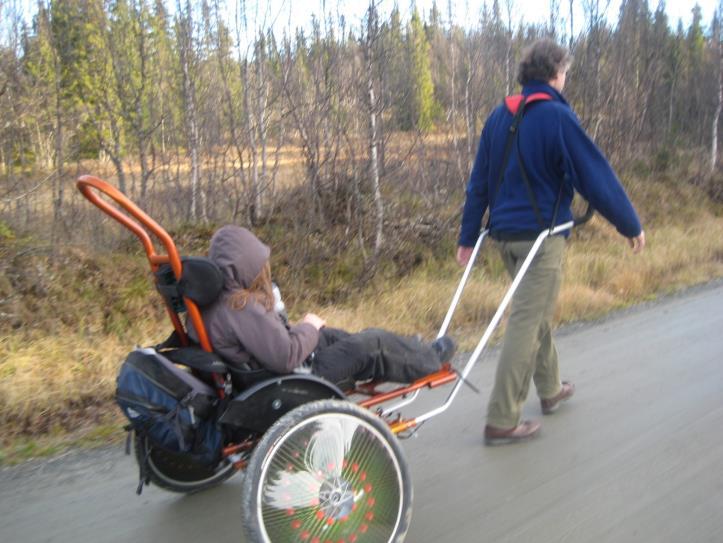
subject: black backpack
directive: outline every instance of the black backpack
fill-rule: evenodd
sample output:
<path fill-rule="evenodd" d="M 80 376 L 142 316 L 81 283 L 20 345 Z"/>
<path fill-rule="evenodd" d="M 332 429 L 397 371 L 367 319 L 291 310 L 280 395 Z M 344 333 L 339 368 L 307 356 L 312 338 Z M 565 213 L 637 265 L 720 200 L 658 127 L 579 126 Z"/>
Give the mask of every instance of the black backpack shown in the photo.
<path fill-rule="evenodd" d="M 172 452 L 189 454 L 195 461 L 205 465 L 215 465 L 221 457 L 222 432 L 216 423 L 218 399 L 213 389 L 190 373 L 174 364 L 151 347 L 132 351 L 122 365 L 117 380 L 116 401 L 130 422 L 130 426 L 139 437 L 148 437 L 153 447 L 161 447 Z"/>

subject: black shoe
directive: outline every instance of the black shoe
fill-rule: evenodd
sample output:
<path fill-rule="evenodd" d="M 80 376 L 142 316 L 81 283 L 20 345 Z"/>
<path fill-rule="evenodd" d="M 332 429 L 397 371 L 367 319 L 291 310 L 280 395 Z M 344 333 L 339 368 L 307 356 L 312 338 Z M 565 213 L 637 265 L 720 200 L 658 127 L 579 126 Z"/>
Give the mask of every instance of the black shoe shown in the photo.
<path fill-rule="evenodd" d="M 445 363 L 451 360 L 456 351 L 456 343 L 448 336 L 442 336 L 434 341 L 431 345 L 431 347 L 439 357 L 440 362 Z"/>

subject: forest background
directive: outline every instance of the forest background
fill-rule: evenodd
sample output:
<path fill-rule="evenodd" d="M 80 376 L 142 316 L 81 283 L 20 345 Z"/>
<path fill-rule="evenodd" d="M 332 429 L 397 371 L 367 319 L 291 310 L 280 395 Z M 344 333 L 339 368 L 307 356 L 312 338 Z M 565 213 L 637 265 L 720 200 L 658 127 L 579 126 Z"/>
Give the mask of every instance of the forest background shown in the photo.
<path fill-rule="evenodd" d="M 14 2 L 0 2 L 0 463 L 56 451 L 67 444 L 115 439 L 123 432 L 112 399 L 119 362 L 134 344 L 156 344 L 170 331 L 138 240 L 83 199 L 73 183 L 84 172 L 100 176 L 118 187 L 169 230 L 183 254 L 204 254 L 213 229 L 228 222 L 248 226 L 273 247 L 272 268 L 295 318 L 312 309 L 337 326 L 355 330 L 373 325 L 434 337 L 462 272 L 453 261 L 464 190 L 484 118 L 503 96 L 516 92 L 515 68 L 525 44 L 547 35 L 569 46 L 575 56 L 565 93 L 584 126 L 610 159 L 639 210 L 650 242 L 644 255 L 633 257 L 618 234 L 598 217 L 574 234 L 565 261 L 565 280 L 556 317 L 558 322 L 596 318 L 610 310 L 723 275 L 723 175 L 718 160 L 718 127 L 723 101 L 722 2 L 709 22 L 695 5 L 688 25 L 669 22 L 663 1 L 653 9 L 645 0 L 622 0 L 617 17 L 611 17 L 604 0 L 550 0 L 547 22 L 525 23 L 514 0 L 486 2 L 470 22 L 460 26 L 452 1 L 421 14 L 412 4 L 408 15 L 370 3 L 363 20 L 350 23 L 329 3 L 324 16 L 294 21 L 281 30 L 272 22 L 257 25 L 243 0 L 41 0 L 30 22 Z M 464 348 L 475 344 L 508 282 L 495 251 L 485 250 L 450 329 Z"/>

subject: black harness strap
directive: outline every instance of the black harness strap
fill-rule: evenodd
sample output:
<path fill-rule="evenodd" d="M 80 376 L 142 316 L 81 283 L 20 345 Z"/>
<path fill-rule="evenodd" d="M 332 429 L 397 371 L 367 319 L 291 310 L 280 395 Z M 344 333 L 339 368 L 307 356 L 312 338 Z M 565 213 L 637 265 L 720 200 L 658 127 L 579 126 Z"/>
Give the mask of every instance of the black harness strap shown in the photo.
<path fill-rule="evenodd" d="M 490 195 L 490 199 L 489 210 L 486 229 L 489 229 L 491 222 L 491 213 L 494 203 L 494 199 L 499 192 L 500 187 L 504 179 L 504 175 L 511 151 L 513 143 L 516 143 L 517 157 L 522 179 L 525 185 L 531 205 L 537 221 L 541 229 L 545 228 L 544 223 L 523 159 L 519 144 L 519 125 L 525 110 L 527 103 L 526 97 L 522 96 L 516 113 L 511 124 L 505 145 L 502 162 L 496 185 L 494 194 Z M 561 181 L 549 229 L 552 230 L 555 226 L 556 221 L 561 201 L 564 183 Z"/>
<path fill-rule="evenodd" d="M 499 192 L 500 187 L 504 179 L 504 175 L 506 167 L 512 148 L 512 146 L 516 138 L 518 127 L 524 113 L 526 98 L 523 96 L 517 111 L 510 126 L 504 149 L 502 161 L 494 192 L 490 197 L 489 210 L 486 229 L 489 229 L 491 221 L 491 213 L 494 203 L 494 199 Z"/>

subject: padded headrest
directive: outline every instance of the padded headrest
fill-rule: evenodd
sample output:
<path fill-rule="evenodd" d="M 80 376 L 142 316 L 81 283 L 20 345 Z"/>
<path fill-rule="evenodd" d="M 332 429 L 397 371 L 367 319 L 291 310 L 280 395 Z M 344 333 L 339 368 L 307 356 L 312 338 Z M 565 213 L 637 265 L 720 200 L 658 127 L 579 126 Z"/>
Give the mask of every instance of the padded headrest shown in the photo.
<path fill-rule="evenodd" d="M 186 297 L 192 300 L 200 307 L 206 306 L 212 303 L 220 296 L 223 286 L 223 276 L 217 265 L 209 259 L 204 257 L 182 257 L 182 275 L 180 281 L 176 281 L 169 265 L 162 265 L 156 273 L 158 280 L 157 287 L 163 296 L 169 298 L 174 302 L 174 308 L 177 312 L 183 309 L 175 305 L 180 302 L 179 297 Z"/>
<path fill-rule="evenodd" d="M 217 265 L 208 258 L 200 257 L 184 257 L 182 260 L 183 269 L 181 278 L 179 282 L 179 288 L 181 295 L 189 298 L 200 306 L 205 306 L 210 304 L 216 300 L 221 293 L 223 286 L 223 276 L 221 271 Z"/>

